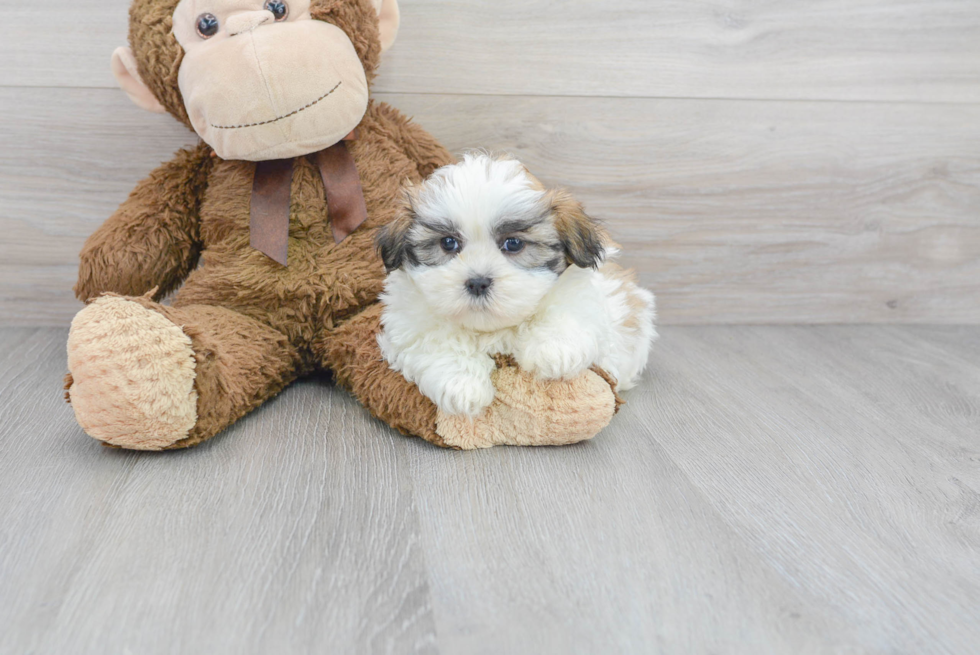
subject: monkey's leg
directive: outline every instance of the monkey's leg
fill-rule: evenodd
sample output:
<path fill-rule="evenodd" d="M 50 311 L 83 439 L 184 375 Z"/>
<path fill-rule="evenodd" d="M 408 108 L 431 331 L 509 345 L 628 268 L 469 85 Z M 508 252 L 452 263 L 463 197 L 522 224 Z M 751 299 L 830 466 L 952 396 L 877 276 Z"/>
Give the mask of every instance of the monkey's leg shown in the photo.
<path fill-rule="evenodd" d="M 117 447 L 140 450 L 161 450 L 188 447 L 207 440 L 281 390 L 297 376 L 299 356 L 283 334 L 251 318 L 221 307 L 194 305 L 177 308 L 160 305 L 145 298 L 129 298 L 104 295 L 76 315 L 69 338 L 69 396 L 79 423 L 90 436 Z"/>
<path fill-rule="evenodd" d="M 391 370 L 383 359 L 376 339 L 382 306 L 376 303 L 339 327 L 320 336 L 313 344 L 314 354 L 324 367 L 333 371 L 337 383 L 348 389 L 376 416 L 404 434 L 417 436 L 439 445 L 446 445 L 435 431 L 437 407 L 398 372 Z"/>
<path fill-rule="evenodd" d="M 417 436 L 441 446 L 465 449 L 483 448 L 498 445 L 564 445 L 592 438 L 609 423 L 617 408 L 617 399 L 608 380 L 591 371 L 569 381 L 541 381 L 513 366 L 504 365 L 495 372 L 496 399 L 482 415 L 475 419 L 445 415 L 400 374 L 390 369 L 382 357 L 376 338 L 380 325 L 381 306 L 376 304 L 321 338 L 313 348 L 324 366 L 333 370 L 338 383 L 349 389 L 376 416 L 401 432 Z"/>

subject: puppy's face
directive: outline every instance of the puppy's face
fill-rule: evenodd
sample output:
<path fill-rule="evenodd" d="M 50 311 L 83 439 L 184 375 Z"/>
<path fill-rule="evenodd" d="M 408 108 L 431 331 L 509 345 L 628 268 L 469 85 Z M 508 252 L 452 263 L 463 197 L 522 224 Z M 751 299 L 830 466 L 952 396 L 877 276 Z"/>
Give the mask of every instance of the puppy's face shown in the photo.
<path fill-rule="evenodd" d="M 603 256 L 602 236 L 595 222 L 582 211 L 581 205 L 563 191 L 548 191 L 517 161 L 479 154 L 466 156 L 460 163 L 439 169 L 419 187 L 409 189 L 403 210 L 398 218 L 379 233 L 378 244 L 388 272 L 401 268 L 423 293 L 432 312 L 471 330 L 490 331 L 518 325 L 531 315 L 568 266 L 595 267 Z"/>

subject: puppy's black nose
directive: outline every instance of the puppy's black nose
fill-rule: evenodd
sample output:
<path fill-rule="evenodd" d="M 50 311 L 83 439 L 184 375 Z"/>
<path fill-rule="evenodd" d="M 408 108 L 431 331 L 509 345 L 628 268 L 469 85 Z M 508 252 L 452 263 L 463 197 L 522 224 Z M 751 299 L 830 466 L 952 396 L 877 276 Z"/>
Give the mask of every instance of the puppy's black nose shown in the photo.
<path fill-rule="evenodd" d="M 465 284 L 465 287 L 470 294 L 475 297 L 481 297 L 486 295 L 492 284 L 493 280 L 487 277 L 477 277 L 469 279 Z"/>

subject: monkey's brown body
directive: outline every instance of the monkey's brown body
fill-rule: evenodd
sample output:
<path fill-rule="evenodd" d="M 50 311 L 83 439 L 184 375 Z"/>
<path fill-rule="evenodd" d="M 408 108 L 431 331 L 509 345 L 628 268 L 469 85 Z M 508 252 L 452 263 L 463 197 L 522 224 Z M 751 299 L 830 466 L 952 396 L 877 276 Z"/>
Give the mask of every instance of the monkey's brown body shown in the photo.
<path fill-rule="evenodd" d="M 369 219 L 341 243 L 335 243 L 320 173 L 308 158 L 295 159 L 291 193 L 289 263 L 283 267 L 249 245 L 250 199 L 256 164 L 215 158 L 207 144 L 185 152 L 153 174 L 103 227 L 91 237 L 82 253 L 77 295 L 87 300 L 107 291 L 126 296 L 177 323 L 192 340 L 197 369 L 198 421 L 187 437 L 174 445 L 182 448 L 212 436 L 301 375 L 323 368 L 345 373 L 361 366 L 371 371 L 372 390 L 363 399 L 379 398 L 379 406 L 370 408 L 395 427 L 435 441 L 435 409 L 399 375 L 368 361 L 351 361 L 358 351 L 373 359 L 371 337 L 378 325 L 377 299 L 386 273 L 372 243 L 377 228 L 394 218 L 401 180 L 416 182 L 452 157 L 424 132 L 386 105 L 372 105 L 358 129 L 358 138 L 348 145 L 360 173 Z M 187 277 L 168 308 L 140 297 L 158 287 L 155 296 L 178 283 L 177 275 L 153 278 L 146 266 L 165 252 L 174 255 L 177 271 L 189 270 L 200 251 L 200 264 Z M 172 208 L 165 221 L 139 225 L 148 231 L 138 245 L 129 240 L 134 217 L 164 203 Z M 340 381 L 352 387 L 358 382 L 342 375 Z"/>
<path fill-rule="evenodd" d="M 156 450 L 191 446 L 213 436 L 302 375 L 328 369 L 376 415 L 397 429 L 442 445 L 472 447 L 506 443 L 567 443 L 591 437 L 609 421 L 616 403 L 608 384 L 592 373 L 570 382 L 540 383 L 512 369 L 498 377 L 499 400 L 475 424 L 439 416 L 433 404 L 383 362 L 376 342 L 385 269 L 373 246 L 377 229 L 394 219 L 404 182 L 418 182 L 453 157 L 429 135 L 387 105 L 370 103 L 357 128 L 357 138 L 347 144 L 359 174 L 369 218 L 339 244 L 334 239 L 323 181 L 310 157 L 294 159 L 290 206 L 288 265 L 284 267 L 250 246 L 250 207 L 256 163 L 220 159 L 206 143 L 182 152 L 143 181 L 117 212 L 88 240 L 82 253 L 77 296 L 92 303 L 76 317 L 69 342 L 69 393 L 81 425 L 94 437 L 120 447 Z M 178 0 L 136 0 L 133 5 L 131 38 L 142 81 L 165 108 L 186 124 L 189 120 L 173 84 L 176 73 L 161 51 L 169 48 L 179 61 L 179 45 L 166 38 L 170 27 L 159 18 L 171 15 Z M 380 52 L 377 19 L 368 0 L 312 4 L 313 19 L 331 21 L 349 35 L 370 80 Z M 170 306 L 156 302 L 178 288 Z"/>

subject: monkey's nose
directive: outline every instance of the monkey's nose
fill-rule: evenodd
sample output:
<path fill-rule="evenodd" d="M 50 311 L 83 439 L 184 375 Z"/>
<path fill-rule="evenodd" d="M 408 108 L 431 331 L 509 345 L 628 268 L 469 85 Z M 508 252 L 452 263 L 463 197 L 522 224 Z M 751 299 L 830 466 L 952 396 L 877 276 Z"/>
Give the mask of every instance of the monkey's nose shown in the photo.
<path fill-rule="evenodd" d="M 231 16 L 227 19 L 226 28 L 230 36 L 233 36 L 252 31 L 262 25 L 269 22 L 274 22 L 275 18 L 273 12 L 266 10 L 258 11 L 246 11 L 237 13 Z"/>
<path fill-rule="evenodd" d="M 483 297 L 487 294 L 492 284 L 493 280 L 487 277 L 475 277 L 468 280 L 464 285 L 471 296 L 478 297 Z"/>

